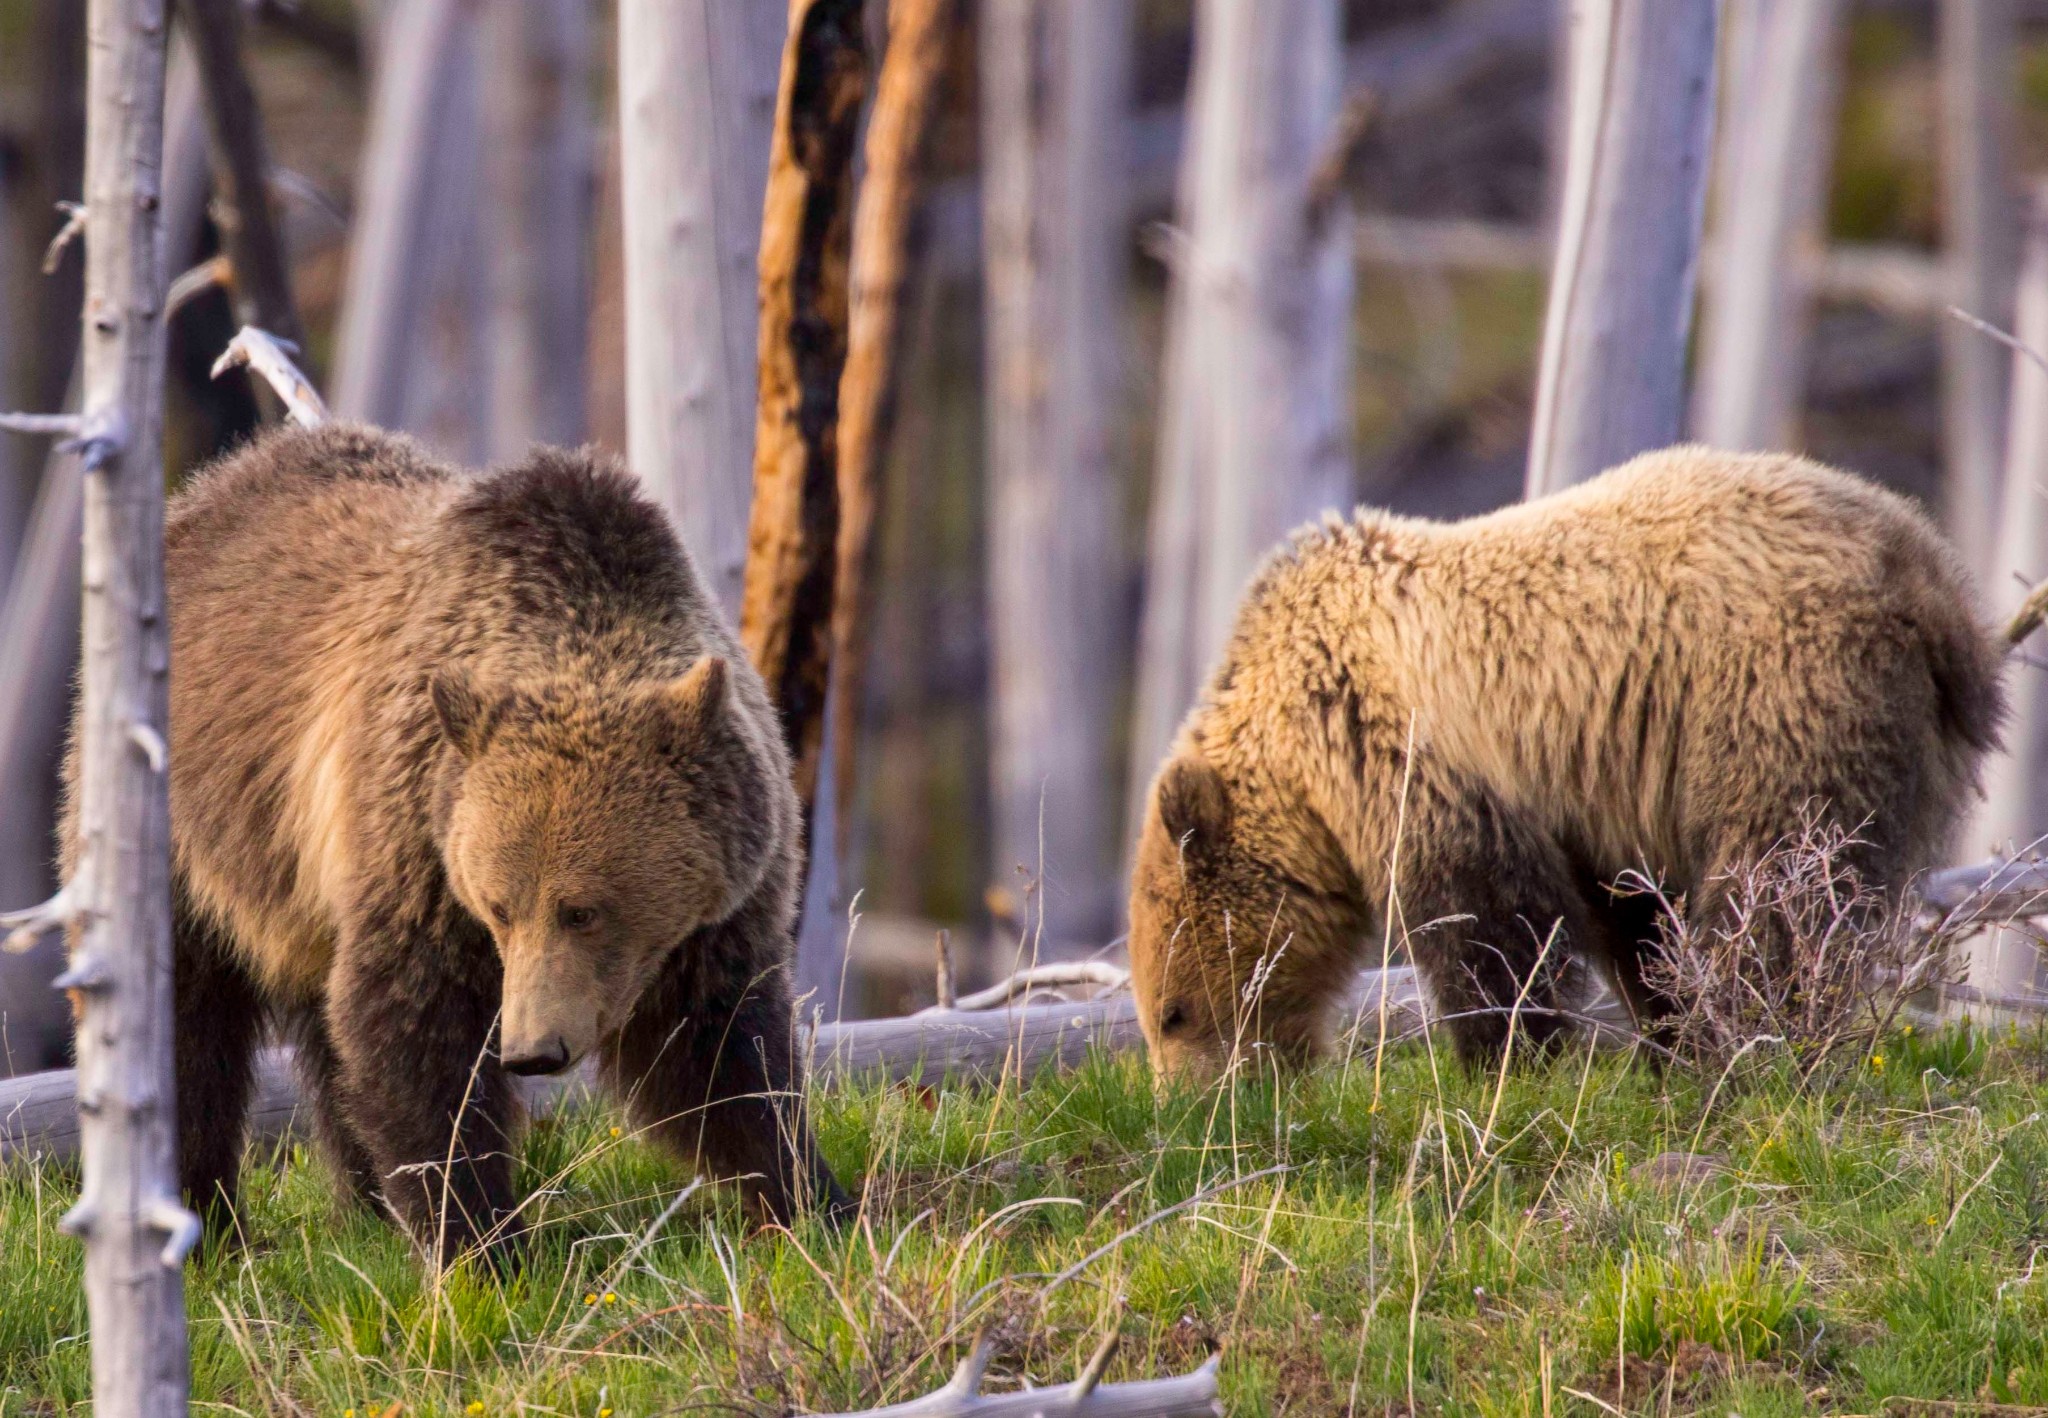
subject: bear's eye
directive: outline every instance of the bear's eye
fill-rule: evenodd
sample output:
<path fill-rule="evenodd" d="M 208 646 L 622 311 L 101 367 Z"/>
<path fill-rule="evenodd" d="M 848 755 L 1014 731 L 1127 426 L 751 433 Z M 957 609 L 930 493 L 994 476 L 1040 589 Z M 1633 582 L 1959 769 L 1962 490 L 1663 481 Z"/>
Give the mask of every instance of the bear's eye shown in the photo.
<path fill-rule="evenodd" d="M 501 904 L 493 903 L 488 908 L 489 914 L 494 922 L 501 927 L 509 926 L 511 919 L 509 910 Z"/>
<path fill-rule="evenodd" d="M 594 907 L 574 905 L 563 903 L 557 907 L 557 920 L 560 927 L 566 930 L 577 931 L 587 929 L 596 922 L 598 912 Z"/>
<path fill-rule="evenodd" d="M 1161 1033 L 1170 1033 L 1184 1026 L 1186 1022 L 1186 1012 L 1182 1005 L 1176 1003 L 1168 1006 L 1162 1013 L 1159 1026 Z"/>

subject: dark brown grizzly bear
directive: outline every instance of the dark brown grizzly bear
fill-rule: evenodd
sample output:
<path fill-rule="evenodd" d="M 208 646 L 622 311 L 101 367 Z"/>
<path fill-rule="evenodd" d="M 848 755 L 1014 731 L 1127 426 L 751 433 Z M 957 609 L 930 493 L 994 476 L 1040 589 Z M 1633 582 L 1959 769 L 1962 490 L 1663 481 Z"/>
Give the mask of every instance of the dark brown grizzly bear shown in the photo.
<path fill-rule="evenodd" d="M 511 1152 L 518 1112 L 507 1075 L 558 1072 L 592 1052 L 635 1124 L 720 1177 L 740 1178 L 757 1206 L 785 1221 L 810 1203 L 846 1204 L 807 1129 L 787 976 L 802 849 L 786 754 L 763 686 L 707 596 L 671 526 L 626 473 L 594 453 L 536 449 L 522 465 L 478 475 L 442 465 L 409 439 L 355 425 L 270 434 L 198 475 L 168 510 L 177 1098 L 183 1186 L 200 1205 L 233 1198 L 255 1049 L 269 1019 L 289 1036 L 322 1148 L 361 1196 L 380 1199 L 434 1255 L 518 1232 Z"/>
<path fill-rule="evenodd" d="M 1721 908 L 1730 876 L 1819 811 L 1864 841 L 1851 864 L 1868 884 L 1896 893 L 1941 851 L 2001 720 L 2001 648 L 1978 619 L 1967 579 L 1927 520 L 1900 497 L 1801 459 L 1680 448 L 1649 455 L 1559 495 L 1449 525 L 1366 512 L 1299 533 L 1254 578 L 1223 656 L 1152 788 L 1133 870 L 1130 948 L 1141 1025 L 1160 1070 L 1215 1070 L 1257 1044 L 1299 1061 L 1323 1047 L 1334 1001 L 1393 925 L 1467 1059 L 1497 1057 L 1525 985 L 1521 1037 L 1540 1042 L 1558 1031 L 1553 972 L 1535 968 L 1570 951 L 1607 974 L 1646 1025 L 1672 1007 L 1644 988 L 1642 964 L 1659 939 L 1653 903 L 1612 890 L 1622 873 L 1645 871 L 1703 922 Z"/>

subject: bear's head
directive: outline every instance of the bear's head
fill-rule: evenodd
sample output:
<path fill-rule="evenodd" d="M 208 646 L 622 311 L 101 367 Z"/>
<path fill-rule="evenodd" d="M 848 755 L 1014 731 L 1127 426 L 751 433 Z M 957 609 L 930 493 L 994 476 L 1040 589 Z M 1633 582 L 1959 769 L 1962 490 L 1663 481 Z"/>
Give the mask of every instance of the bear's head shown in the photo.
<path fill-rule="evenodd" d="M 445 870 L 456 899 L 490 931 L 504 968 L 499 1055 L 513 1073 L 553 1073 L 573 1064 L 624 1022 L 669 955 L 694 931 L 730 916 L 758 885 L 773 850 L 776 824 L 771 764 L 751 741 L 730 703 L 725 660 L 708 656 L 676 679 L 609 688 L 559 681 L 490 688 L 447 674 L 429 688 L 441 733 L 452 752 L 437 811 Z"/>
<path fill-rule="evenodd" d="M 1289 1065 L 1306 1062 L 1320 1050 L 1332 1005 L 1354 965 L 1355 945 L 1367 923 L 1332 861 L 1326 834 L 1277 820 L 1263 805 L 1237 802 L 1223 774 L 1196 752 L 1169 759 L 1152 785 L 1134 860 L 1130 905 L 1129 951 L 1138 1018 L 1156 1072 L 1163 1076 L 1213 1076 L 1238 1061 L 1268 1057 Z"/>

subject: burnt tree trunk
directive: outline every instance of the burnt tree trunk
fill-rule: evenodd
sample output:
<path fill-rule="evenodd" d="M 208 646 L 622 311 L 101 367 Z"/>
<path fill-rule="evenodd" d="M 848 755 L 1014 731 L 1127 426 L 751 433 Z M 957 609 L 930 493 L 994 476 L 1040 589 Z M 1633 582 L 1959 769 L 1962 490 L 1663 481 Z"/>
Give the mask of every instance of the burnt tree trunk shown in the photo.
<path fill-rule="evenodd" d="M 819 773 L 828 682 L 839 515 L 837 483 L 839 388 L 847 353 L 854 152 L 868 69 L 860 0 L 794 0 L 780 81 L 760 242 L 759 404 L 755 440 L 754 486 L 741 617 L 741 637 L 776 703 L 809 823 Z"/>

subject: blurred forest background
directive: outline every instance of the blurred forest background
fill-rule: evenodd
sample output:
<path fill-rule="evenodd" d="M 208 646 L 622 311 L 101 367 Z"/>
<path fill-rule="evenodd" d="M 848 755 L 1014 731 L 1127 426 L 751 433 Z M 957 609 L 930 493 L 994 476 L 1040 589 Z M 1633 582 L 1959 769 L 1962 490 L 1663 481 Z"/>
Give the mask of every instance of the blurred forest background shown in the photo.
<path fill-rule="evenodd" d="M 1005 672 L 992 627 L 992 547 L 1007 531 L 992 491 L 982 177 L 995 111 L 978 85 L 977 4 L 956 37 L 929 198 L 929 244 L 913 278 L 905 384 L 881 508 L 873 642 L 858 719 L 856 790 L 836 857 L 814 882 L 802 971 L 830 1013 L 892 1014 L 930 1001 L 932 932 L 949 928 L 969 979 L 1002 969 L 1026 936 L 1051 955 L 1113 944 L 1130 797 L 1150 769 L 1131 734 L 1161 391 L 1176 172 L 1192 56 L 1191 0 L 1106 5 L 1130 30 L 1107 38 L 1126 181 L 1115 188 L 1109 286 L 1084 342 L 1109 412 L 1100 494 L 1061 511 L 1104 564 L 1104 612 L 1089 619 L 1101 808 L 1084 824 L 1044 820 L 1045 856 L 1019 843 L 1017 795 L 994 766 L 992 718 Z M 627 449 L 621 163 L 611 7 L 560 0 L 474 0 L 428 45 L 398 0 L 266 0 L 249 8 L 245 49 L 268 137 L 308 368 L 341 413 L 412 431 L 446 456 L 478 464 L 511 458 L 532 438 Z M 1354 500 L 1441 518 L 1477 513 L 1521 497 L 1558 170 L 1560 18 L 1550 0 L 1349 0 L 1343 89 L 1375 97 L 1371 122 L 1341 156 L 1355 216 L 1350 468 Z M 1944 416 L 1945 365 L 1956 360 L 1948 239 L 1955 42 L 1933 0 L 1845 3 L 1829 57 L 1835 100 L 1816 142 L 1833 141 L 1807 367 L 1789 445 L 1945 507 L 1944 478 L 1969 433 Z M 78 190 L 83 137 L 83 6 L 76 0 L 0 0 L 0 403 L 19 410 L 63 408 L 77 341 L 80 251 L 46 252 Z M 52 566 L 66 509 L 47 441 L 0 434 L 0 903 L 39 901 L 53 885 L 51 824 L 66 688 L 76 647 L 76 570 Z M 169 468 L 174 479 L 251 434 L 266 412 L 246 379 L 208 377 L 238 322 L 227 290 L 205 272 L 219 245 L 195 62 L 183 37 L 174 43 L 163 206 L 177 306 L 170 324 Z M 2017 264 L 2020 174 L 2048 170 L 2048 3 L 2020 3 L 1998 154 Z M 425 201 L 394 243 L 404 295 L 379 316 L 352 309 L 370 278 L 351 259 L 375 185 L 401 157 L 419 166 Z M 6 1072 L 60 1063 L 64 1046 L 38 996 L 48 956 L 0 961 L 0 1005 L 10 1009 Z M 401 71 L 426 74 L 424 140 L 397 158 L 378 131 L 406 118 L 389 91 Z M 394 319 L 373 366 L 348 366 L 351 320 Z M 505 276 L 504 250 L 521 242 L 549 272 L 544 291 Z M 841 988 L 839 955 L 856 891 L 860 914 Z M 1702 303 L 1715 289 L 1711 215 Z M 509 41 L 500 14 L 527 16 Z M 673 74 L 686 95 L 706 76 Z"/>

